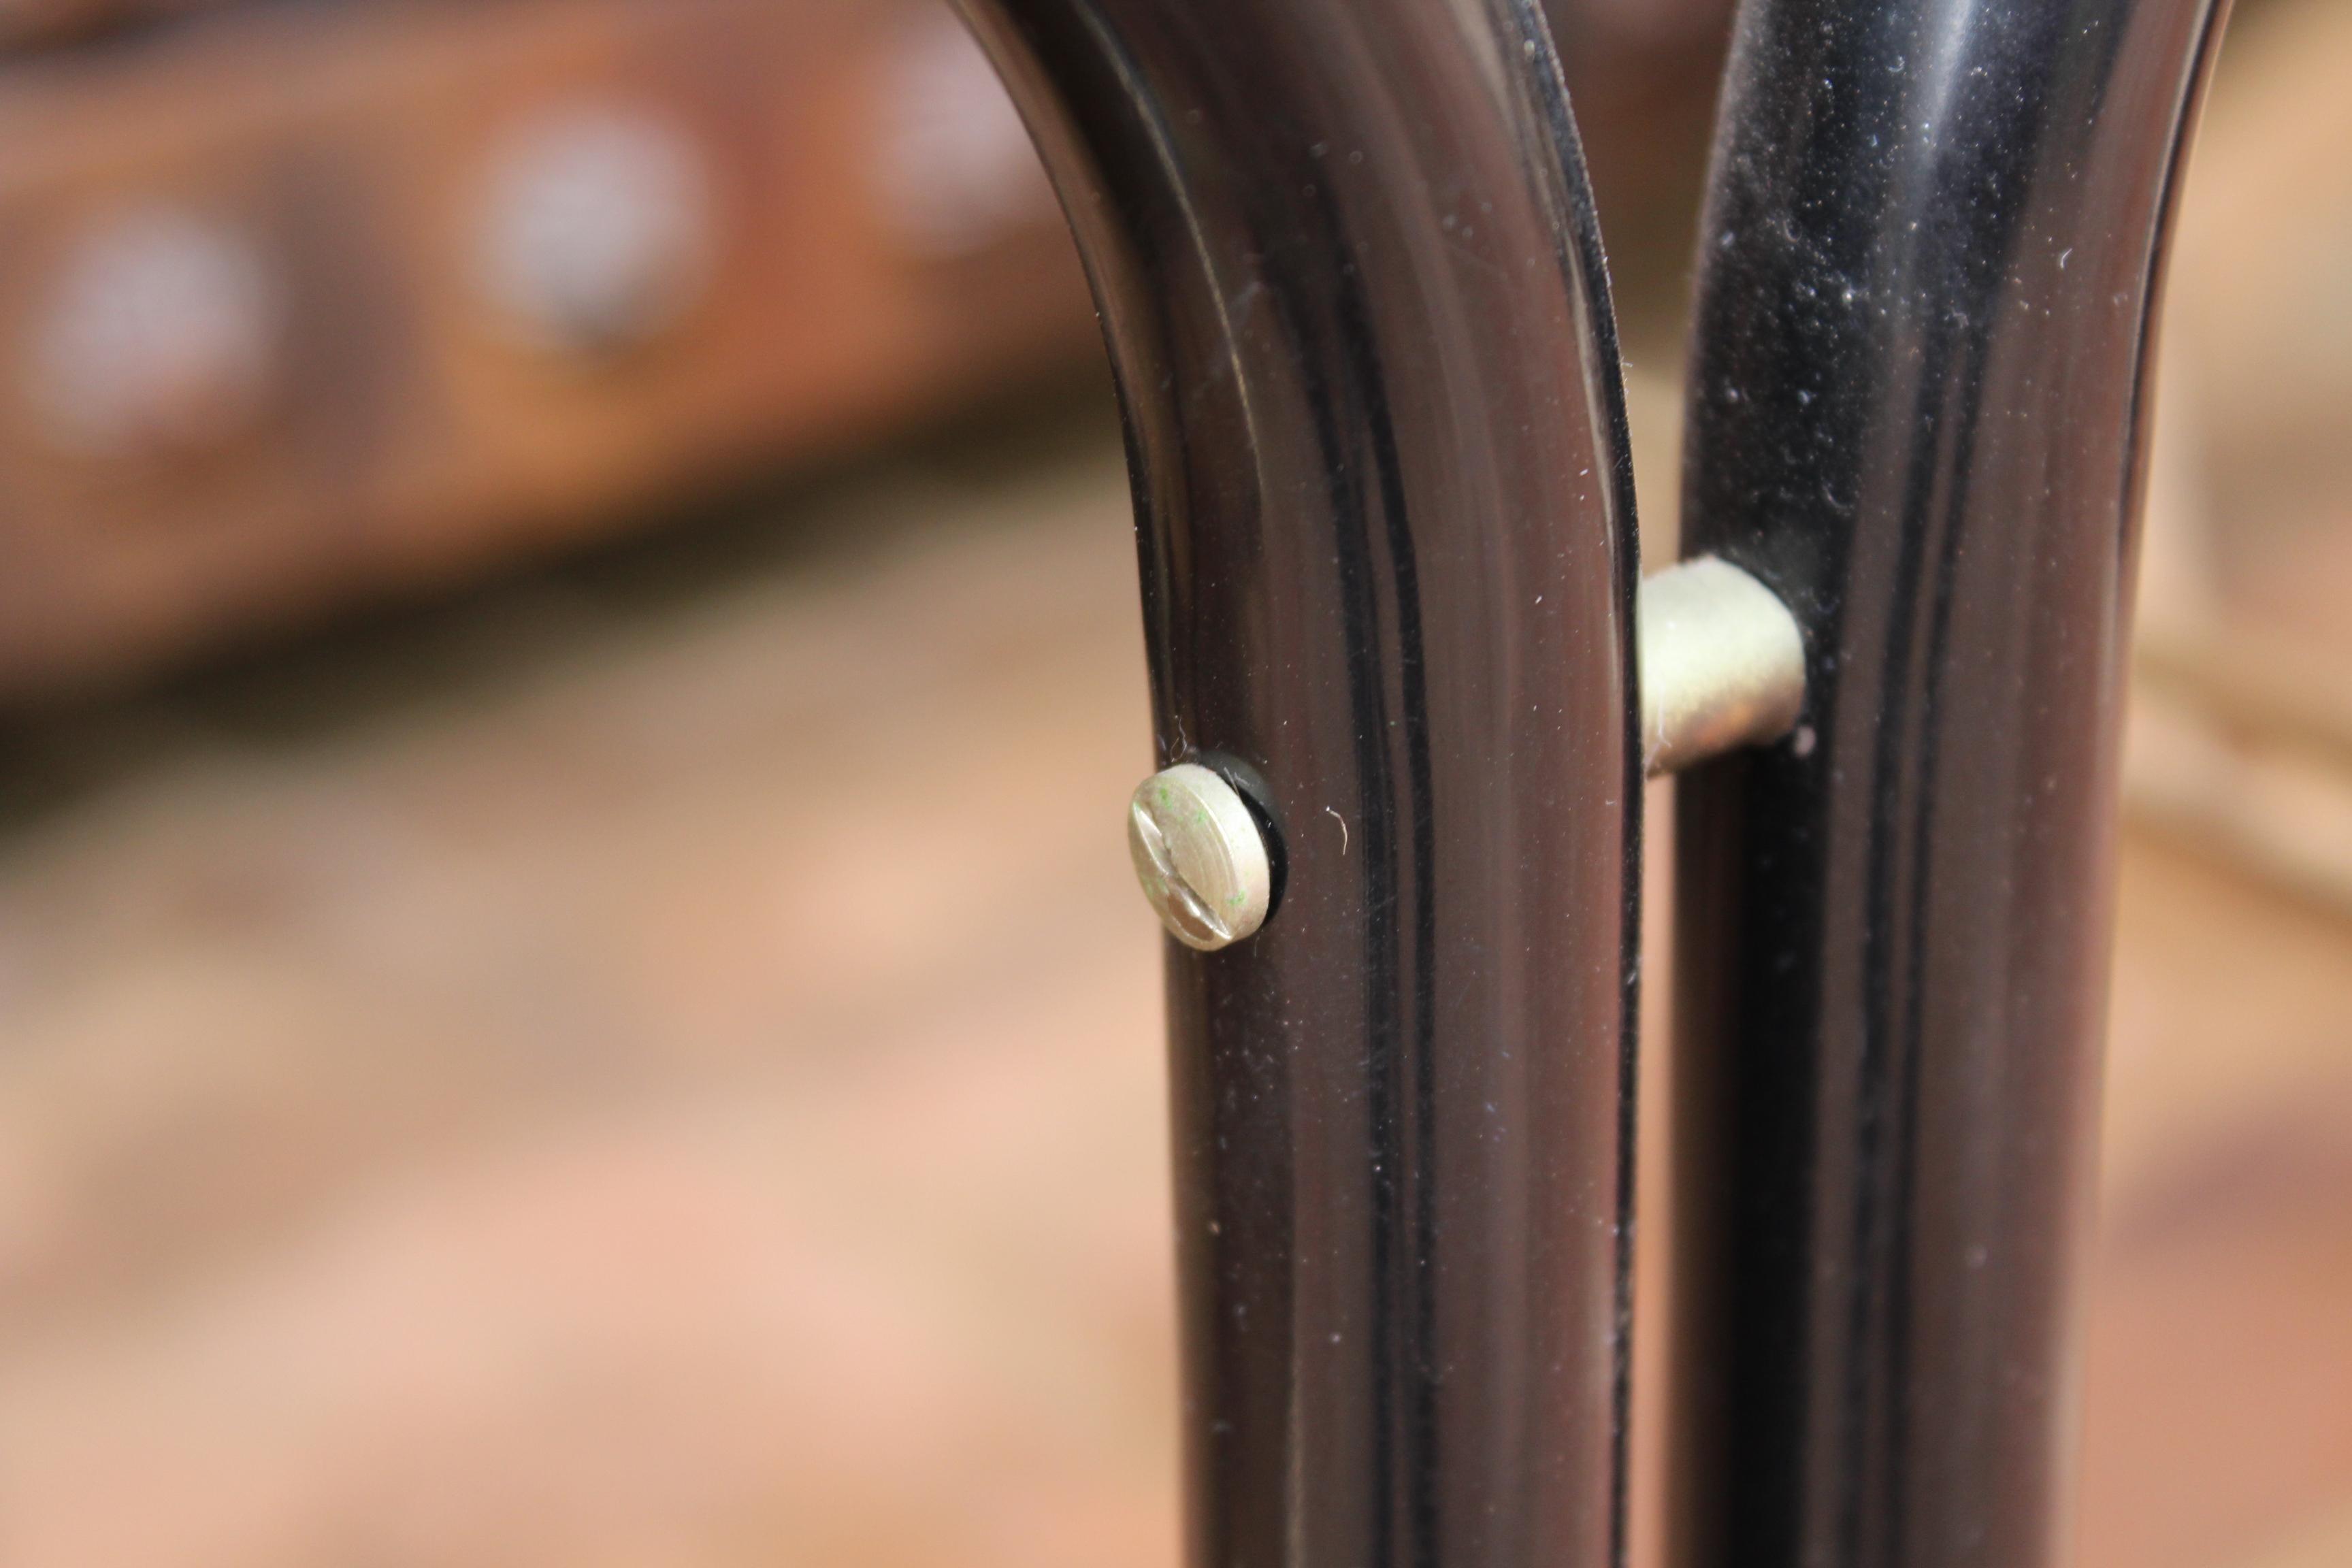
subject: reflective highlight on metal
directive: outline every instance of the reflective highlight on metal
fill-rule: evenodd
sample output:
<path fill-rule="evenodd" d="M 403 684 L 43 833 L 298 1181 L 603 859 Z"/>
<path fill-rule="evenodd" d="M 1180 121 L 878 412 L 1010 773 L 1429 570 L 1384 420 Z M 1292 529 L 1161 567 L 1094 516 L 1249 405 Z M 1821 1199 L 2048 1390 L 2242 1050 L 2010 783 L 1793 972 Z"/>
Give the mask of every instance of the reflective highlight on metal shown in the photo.
<path fill-rule="evenodd" d="M 1266 920 L 1273 891 L 1272 859 L 1264 834 L 1239 792 L 1213 772 L 1194 763 L 1169 768 L 1139 785 L 1129 805 L 1129 853 L 1142 890 L 1171 936 L 1195 951 L 1216 952 L 1255 935 Z"/>
<path fill-rule="evenodd" d="M 508 132 L 491 159 L 477 243 L 480 283 L 509 328 L 539 347 L 591 358 L 647 345 L 678 322 L 702 292 L 716 258 L 718 219 L 707 155 L 686 127 L 659 113 L 623 104 L 591 101 L 540 113 Z"/>
<path fill-rule="evenodd" d="M 278 262 L 242 225 L 205 212 L 153 201 L 128 206 L 96 219 L 60 258 L 52 286 L 37 308 L 20 370 L 26 398 L 45 416 L 44 431 L 64 450 L 100 460 L 131 461 L 196 458 L 233 444 L 262 425 L 283 386 L 288 287 Z"/>
<path fill-rule="evenodd" d="M 1168 973 L 1190 1561 L 1202 1568 L 1606 1564 L 1619 1550 L 1629 1074 L 1642 766 L 1632 698 L 1636 551 L 1613 341 L 1588 195 L 1549 34 L 1528 0 L 970 0 L 968 10 L 1042 146 L 1093 277 L 1129 430 L 1156 729 L 1163 763 L 1213 751 L 1282 825 L 1279 908 L 1256 937 L 1214 954 L 1171 950 Z"/>
<path fill-rule="evenodd" d="M 1750 571 L 1797 611 L 1807 635 L 1812 745 L 1743 752 L 1684 776 L 1680 791 L 1679 1226 L 1675 1559 L 1681 1568 L 2045 1566 L 2063 1558 L 2074 1264 L 2089 1199 L 2108 934 L 2117 718 L 2157 283 L 2172 195 L 2221 17 L 2213 0 L 1748 0 L 1741 9 L 1706 216 L 1686 464 L 1686 545 Z"/>
<path fill-rule="evenodd" d="M 1714 557 L 1701 557 L 1659 573 L 1642 584 L 1638 606 L 1643 739 L 1646 768 L 1654 775 L 1675 772 L 1738 748 L 1781 740 L 1795 728 L 1805 701 L 1805 656 L 1802 634 L 1790 608 L 1748 574 Z"/>

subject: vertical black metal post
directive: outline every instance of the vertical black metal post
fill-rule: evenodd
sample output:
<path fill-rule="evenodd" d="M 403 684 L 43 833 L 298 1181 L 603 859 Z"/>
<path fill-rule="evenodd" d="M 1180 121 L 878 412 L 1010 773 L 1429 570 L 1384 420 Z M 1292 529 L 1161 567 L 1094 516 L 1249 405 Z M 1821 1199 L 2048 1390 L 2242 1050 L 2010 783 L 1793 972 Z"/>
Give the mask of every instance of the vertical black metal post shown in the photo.
<path fill-rule="evenodd" d="M 1202 759 L 1253 794 L 1283 853 L 1282 890 L 1265 930 L 1225 952 L 1168 952 L 1191 1561 L 1204 1568 L 1601 1565 L 1618 1550 L 1628 1100 L 1640 784 L 1630 704 L 1635 549 L 1613 341 L 1587 194 L 1549 39 L 1530 0 L 970 0 L 971 20 L 1011 81 L 1056 179 L 1097 289 L 1129 430 L 1160 760 Z"/>
<path fill-rule="evenodd" d="M 1811 710 L 1794 741 L 1685 779 L 1680 808 L 1682 1229 L 1675 1522 L 1678 1568 L 2047 1566 L 2063 1557 L 2070 1405 L 2070 1278 L 2087 1209 L 2108 939 L 2115 751 L 2157 284 L 2171 195 L 2221 16 L 2214 0 L 1748 0 L 1741 9 L 1706 219 L 1686 456 L 1687 549 L 1721 553 L 1772 584 L 1799 611 L 1811 638 Z"/>

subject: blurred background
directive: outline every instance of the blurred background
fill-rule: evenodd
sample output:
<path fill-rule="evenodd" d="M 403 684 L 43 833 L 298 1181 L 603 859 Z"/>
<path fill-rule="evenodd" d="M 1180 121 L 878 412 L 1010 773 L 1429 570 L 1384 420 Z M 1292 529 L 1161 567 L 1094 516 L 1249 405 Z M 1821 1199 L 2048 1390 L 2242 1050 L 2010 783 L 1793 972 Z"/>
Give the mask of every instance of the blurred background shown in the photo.
<path fill-rule="evenodd" d="M 1150 759 L 1121 452 L 1084 287 L 1017 121 L 950 16 L 927 0 L 0 0 L 0 1568 L 1173 1564 L 1178 1521 L 1156 924 L 1130 886 L 1118 813 Z M 2078 1561 L 2096 1568 L 2324 1568 L 2352 1563 L 2352 6 L 2340 0 L 2242 0 L 2192 175 L 2173 276 L 2131 736 L 2100 1237 L 2091 1268 Z M 1689 242 L 1727 16 L 1721 0 L 1556 0 L 1620 289 L 1649 552 L 1670 559 Z M 1640 1337 L 1636 1542 L 1654 1544 L 1659 1335 Z M 1643 1180 L 1664 1169 L 1664 1057 L 1651 1055 Z M 1672 1286 L 1664 1257 L 1643 1258 L 1643 1323 Z"/>

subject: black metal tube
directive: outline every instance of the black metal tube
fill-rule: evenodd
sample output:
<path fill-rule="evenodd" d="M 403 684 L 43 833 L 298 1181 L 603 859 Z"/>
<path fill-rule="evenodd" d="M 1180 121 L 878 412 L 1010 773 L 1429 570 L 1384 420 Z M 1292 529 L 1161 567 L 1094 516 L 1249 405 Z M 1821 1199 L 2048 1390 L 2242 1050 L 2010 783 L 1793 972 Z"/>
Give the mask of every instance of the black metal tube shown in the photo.
<path fill-rule="evenodd" d="M 1253 794 L 1284 851 L 1283 888 L 1265 930 L 1223 953 L 1168 952 L 1190 1551 L 1202 1568 L 1603 1564 L 1619 1536 L 1627 1129 L 1640 788 L 1630 697 L 1636 550 L 1613 340 L 1589 204 L 1549 38 L 1529 0 L 970 0 L 971 18 L 1011 82 L 1056 179 L 1097 289 L 1129 432 L 1160 759 L 1205 759 Z"/>
<path fill-rule="evenodd" d="M 1812 696 L 1795 741 L 1686 777 L 1681 788 L 1678 1110 L 1678 1443 L 1672 1511 L 1679 1568 L 2040 1566 L 2063 1556 L 2072 1382 L 2070 1281 L 2088 1206 L 2108 937 L 2116 742 L 2157 285 L 2172 194 L 2221 16 L 2210 0 L 1751 0 L 1741 8 L 1705 224 L 1686 459 L 1686 549 L 1724 554 L 1780 590 L 1808 626 Z"/>

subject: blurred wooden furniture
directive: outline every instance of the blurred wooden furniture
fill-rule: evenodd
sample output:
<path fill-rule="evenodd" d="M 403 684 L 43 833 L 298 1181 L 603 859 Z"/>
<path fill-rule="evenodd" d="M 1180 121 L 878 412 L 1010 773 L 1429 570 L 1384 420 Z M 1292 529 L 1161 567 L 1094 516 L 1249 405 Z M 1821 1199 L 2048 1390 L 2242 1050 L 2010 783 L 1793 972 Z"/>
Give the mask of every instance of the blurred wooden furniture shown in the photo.
<path fill-rule="evenodd" d="M 1093 353 L 1093 321 L 1061 224 L 1016 118 L 945 8 L 914 0 L 513 0 L 475 5 L 354 1 L 318 6 L 173 5 L 180 18 L 0 58 L 0 703 L 138 668 L 243 626 L 296 616 L 387 585 L 443 577 L 644 515 L 700 482 L 860 441 L 991 384 Z"/>
<path fill-rule="evenodd" d="M 2337 911 L 2352 911 L 2352 686 L 2343 675 L 2352 645 L 2342 606 L 2352 574 L 2352 318 L 2342 283 L 2352 265 L 2352 104 L 2341 89 L 2352 51 L 2352 14 L 2326 0 L 2271 0 L 2237 21 L 2210 110 L 2197 170 L 2186 191 L 2170 305 L 2142 589 L 2132 733 L 2126 753 L 2126 795 L 2140 821 Z"/>

